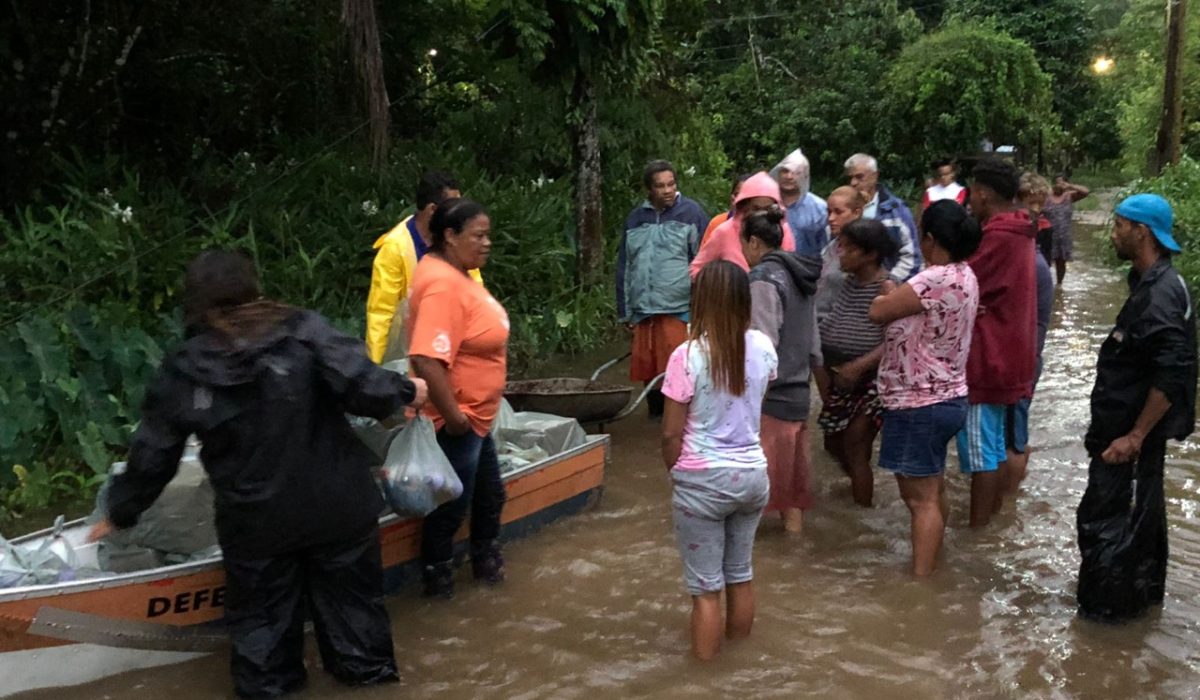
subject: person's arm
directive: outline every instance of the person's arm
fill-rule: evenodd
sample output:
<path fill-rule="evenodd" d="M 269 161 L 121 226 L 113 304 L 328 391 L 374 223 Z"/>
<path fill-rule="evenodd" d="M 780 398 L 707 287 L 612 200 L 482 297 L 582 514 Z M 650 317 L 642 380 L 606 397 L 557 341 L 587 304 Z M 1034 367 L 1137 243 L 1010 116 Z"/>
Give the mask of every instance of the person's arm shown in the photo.
<path fill-rule="evenodd" d="M 873 300 L 868 315 L 869 319 L 874 323 L 881 325 L 885 325 L 902 318 L 922 313 L 924 308 L 919 296 L 910 284 L 906 283 L 889 293 L 880 295 Z"/>
<path fill-rule="evenodd" d="M 751 283 L 751 328 L 761 331 L 770 339 L 773 346 L 778 347 L 781 327 L 783 322 L 783 307 L 778 292 L 772 283 L 762 280 Z"/>
<path fill-rule="evenodd" d="M 340 402 L 346 413 L 383 420 L 399 412 L 407 405 L 418 406 L 424 403 L 425 387 L 402 374 L 383 369 L 374 363 L 364 354 L 361 342 L 335 329 L 320 315 L 309 312 L 299 333 L 300 337 L 314 352 L 323 383 Z"/>
<path fill-rule="evenodd" d="M 371 284 L 367 301 L 366 342 L 370 359 L 376 363 L 381 363 L 386 351 L 389 334 L 399 301 L 407 293 L 408 281 L 402 255 L 399 246 L 386 242 L 376 254 L 372 268 Z M 406 231 L 399 235 L 407 235 Z"/>
<path fill-rule="evenodd" d="M 823 367 L 823 360 L 822 341 L 817 318 L 815 302 L 812 308 L 812 330 L 813 328 L 812 342 L 810 350 L 810 367 L 815 368 Z"/>
<path fill-rule="evenodd" d="M 869 352 L 850 361 L 831 369 L 833 376 L 833 382 L 842 389 L 849 389 L 857 385 L 864 375 L 878 367 L 883 355 L 884 344 L 880 344 Z"/>
<path fill-rule="evenodd" d="M 446 365 L 440 360 L 430 357 L 412 355 L 409 359 L 415 373 L 427 383 L 430 400 L 445 422 L 445 430 L 452 436 L 464 435 L 471 430 L 470 420 L 461 409 L 457 402 Z"/>
<path fill-rule="evenodd" d="M 1109 464 L 1125 464 L 1134 460 L 1139 453 L 1145 438 L 1172 406 L 1166 395 L 1156 387 L 1150 389 L 1147 399 L 1133 429 L 1129 433 L 1114 440 L 1102 454 L 1100 459 Z"/>
<path fill-rule="evenodd" d="M 150 387 L 142 408 L 142 418 L 131 440 L 129 457 L 124 471 L 111 476 L 107 492 L 104 519 L 94 525 L 88 535 L 88 541 L 95 541 L 106 536 L 115 529 L 123 529 L 134 526 L 143 512 L 151 506 L 175 475 L 191 429 L 180 415 L 179 407 L 191 404 L 192 398 L 188 389 L 197 390 L 173 375 L 169 366 L 164 365 Z"/>
<path fill-rule="evenodd" d="M 915 253 L 910 231 L 899 217 L 888 222 L 889 232 L 899 247 L 896 262 L 889 271 L 890 277 L 898 283 L 903 283 L 917 272 L 920 264 L 919 257 L 919 251 Z"/>
<path fill-rule="evenodd" d="M 628 322 L 625 293 L 626 277 L 627 247 L 627 231 L 623 230 L 620 239 L 616 269 L 616 305 L 618 321 L 624 322 Z"/>
<path fill-rule="evenodd" d="M 1069 196 L 1071 197 L 1072 202 L 1076 202 L 1086 197 L 1090 194 L 1090 190 L 1088 187 L 1069 182 L 1065 183 L 1068 189 Z"/>
<path fill-rule="evenodd" d="M 697 204 L 696 209 L 696 213 L 693 223 L 693 230 L 689 235 L 688 249 L 689 251 L 689 263 L 694 260 L 699 251 L 704 233 L 707 229 L 711 220 Z"/>
<path fill-rule="evenodd" d="M 664 410 L 662 420 L 662 429 L 661 446 L 663 463 L 668 470 L 672 469 L 679 459 L 682 451 L 682 438 L 689 404 L 680 402 L 667 398 L 664 403 Z"/>

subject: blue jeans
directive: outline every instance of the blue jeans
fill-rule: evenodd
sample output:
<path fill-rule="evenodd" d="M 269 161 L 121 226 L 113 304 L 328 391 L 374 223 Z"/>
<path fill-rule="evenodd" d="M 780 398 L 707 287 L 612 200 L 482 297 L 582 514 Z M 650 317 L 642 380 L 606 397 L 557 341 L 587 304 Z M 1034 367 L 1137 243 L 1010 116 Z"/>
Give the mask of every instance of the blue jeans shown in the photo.
<path fill-rule="evenodd" d="M 482 437 L 472 431 L 460 436 L 451 436 L 443 429 L 437 436 L 438 442 L 462 483 L 464 492 L 458 499 L 441 505 L 425 518 L 422 531 L 421 558 L 424 565 L 449 561 L 453 556 L 453 538 L 471 510 L 470 542 L 483 543 L 496 539 L 499 535 L 501 514 L 506 498 L 494 442 L 490 435 Z"/>
<path fill-rule="evenodd" d="M 967 399 L 963 397 L 912 409 L 888 410 L 884 411 L 879 462 L 880 467 L 902 476 L 918 478 L 938 475 L 944 472 L 948 443 L 963 427 L 968 411 Z"/>

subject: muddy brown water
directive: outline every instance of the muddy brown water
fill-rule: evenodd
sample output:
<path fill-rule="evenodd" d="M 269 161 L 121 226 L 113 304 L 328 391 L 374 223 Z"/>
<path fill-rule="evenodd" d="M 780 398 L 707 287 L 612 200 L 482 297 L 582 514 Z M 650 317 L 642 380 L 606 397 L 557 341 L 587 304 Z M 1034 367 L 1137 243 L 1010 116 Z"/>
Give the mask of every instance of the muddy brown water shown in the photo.
<path fill-rule="evenodd" d="M 752 637 L 729 647 L 708 667 L 688 660 L 687 599 L 669 523 L 669 486 L 658 456 L 658 426 L 637 415 L 612 427 L 613 459 L 599 507 L 508 545 L 509 581 L 497 590 L 480 589 L 460 575 L 458 596 L 451 602 L 429 603 L 409 593 L 390 600 L 402 685 L 349 691 L 325 677 L 309 639 L 310 687 L 297 698 L 568 698 L 621 697 L 1041 698 L 1200 697 L 1200 439 L 1173 446 L 1166 471 L 1171 554 L 1164 609 L 1120 628 L 1077 621 L 1073 598 L 1078 556 L 1074 539 L 1074 511 L 1086 482 L 1086 459 L 1082 447 L 1095 354 L 1125 294 L 1121 275 L 1099 263 L 1099 245 L 1083 230 L 1065 284 L 1058 292 L 1045 353 L 1046 369 L 1032 408 L 1032 443 L 1036 449 L 1023 493 L 983 533 L 966 530 L 966 482 L 952 464 L 949 486 L 953 511 L 940 570 L 929 581 L 914 581 L 908 573 L 908 516 L 891 477 L 877 472 L 876 506 L 868 511 L 851 506 L 846 482 L 820 450 L 815 450 L 818 501 L 799 538 L 786 536 L 774 521 L 764 523 L 754 554 L 759 609 Z M 27 694 L 47 698 L 217 698 L 231 695 L 226 658 L 217 655 L 178 665 L 128 673 L 84 686 Z M 586 360 L 573 373 L 589 374 Z"/>

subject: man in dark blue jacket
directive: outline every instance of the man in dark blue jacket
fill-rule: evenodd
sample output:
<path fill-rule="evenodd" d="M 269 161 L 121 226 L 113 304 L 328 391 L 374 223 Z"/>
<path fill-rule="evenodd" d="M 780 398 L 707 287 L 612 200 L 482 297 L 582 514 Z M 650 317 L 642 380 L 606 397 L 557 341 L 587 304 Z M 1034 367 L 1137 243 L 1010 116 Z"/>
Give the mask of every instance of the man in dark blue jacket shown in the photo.
<path fill-rule="evenodd" d="M 644 180 L 648 195 L 646 200 L 632 211 L 626 221 L 619 248 L 616 276 L 616 287 L 618 318 L 633 329 L 631 368 L 631 380 L 648 383 L 664 371 L 672 351 L 686 340 L 690 298 L 689 265 L 698 252 L 702 234 L 708 226 L 708 216 L 698 204 L 678 192 L 674 168 L 666 160 L 654 160 L 645 167 Z M 661 415 L 663 408 L 662 394 L 655 390 L 647 396 L 650 416 Z"/>
<path fill-rule="evenodd" d="M 1127 198 L 1116 208 L 1112 242 L 1119 257 L 1132 263 L 1129 279 L 1131 293 L 1118 315 L 1114 329 L 1101 346 L 1091 400 L 1091 421 L 1084 441 L 1091 459 L 1088 484 L 1076 514 L 1081 563 L 1077 596 L 1080 616 L 1110 622 L 1126 620 L 1163 601 L 1168 551 L 1168 536 L 1163 486 L 1163 472 L 1167 439 L 1185 439 L 1194 430 L 1197 381 L 1196 315 L 1186 282 L 1171 264 L 1171 255 L 1181 251 L 1172 234 L 1173 215 L 1170 205 L 1158 195 L 1140 194 Z"/>
<path fill-rule="evenodd" d="M 859 153 L 850 157 L 843 165 L 850 185 L 862 193 L 867 203 L 863 210 L 863 218 L 877 220 L 884 224 L 899 248 L 899 252 L 895 258 L 885 261 L 885 267 L 889 269 L 892 279 L 901 284 L 920 271 L 922 263 L 919 234 L 910 210 L 904 201 L 879 184 L 879 171 L 876 158 L 864 153 Z"/>

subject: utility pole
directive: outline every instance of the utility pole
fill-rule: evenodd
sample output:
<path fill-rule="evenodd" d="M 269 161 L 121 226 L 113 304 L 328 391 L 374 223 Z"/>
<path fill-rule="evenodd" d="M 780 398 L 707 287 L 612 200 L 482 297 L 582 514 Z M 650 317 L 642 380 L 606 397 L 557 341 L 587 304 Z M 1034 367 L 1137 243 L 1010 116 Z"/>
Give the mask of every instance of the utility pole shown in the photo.
<path fill-rule="evenodd" d="M 1186 0 L 1168 0 L 1168 29 L 1163 100 L 1159 130 L 1150 168 L 1154 174 L 1158 174 L 1169 164 L 1177 163 L 1180 159 L 1182 118 L 1182 80 L 1180 75 L 1184 49 L 1184 31 L 1186 7 Z"/>

